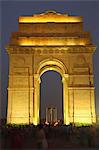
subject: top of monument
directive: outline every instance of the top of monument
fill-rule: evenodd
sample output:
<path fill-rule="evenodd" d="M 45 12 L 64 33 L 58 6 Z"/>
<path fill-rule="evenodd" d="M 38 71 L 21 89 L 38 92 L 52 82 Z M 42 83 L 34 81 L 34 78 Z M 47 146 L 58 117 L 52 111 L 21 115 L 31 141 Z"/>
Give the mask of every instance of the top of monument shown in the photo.
<path fill-rule="evenodd" d="M 31 16 L 20 16 L 19 19 L 19 23 L 34 23 L 38 22 L 36 23 L 41 22 L 46 22 L 44 23 L 49 22 L 68 22 L 66 23 L 72 22 L 70 23 L 78 22 L 82 22 L 82 17 L 80 16 L 70 16 L 67 14 L 63 14 L 55 12 L 57 11 L 50 10 L 48 11 L 47 11 L 44 13 L 38 14 L 34 14 Z"/>

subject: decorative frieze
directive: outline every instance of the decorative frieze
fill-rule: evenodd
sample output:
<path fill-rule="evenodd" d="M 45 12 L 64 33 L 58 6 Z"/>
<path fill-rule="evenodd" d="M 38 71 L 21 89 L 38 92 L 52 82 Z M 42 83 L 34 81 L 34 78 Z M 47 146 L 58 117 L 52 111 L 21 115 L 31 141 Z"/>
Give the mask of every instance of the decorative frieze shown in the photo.
<path fill-rule="evenodd" d="M 95 51 L 96 47 L 97 46 L 91 45 L 93 46 L 36 46 L 32 47 L 34 46 L 28 47 L 30 46 L 26 47 L 28 46 L 7 46 L 6 49 L 8 53 L 15 54 L 54 54 L 52 55 L 56 54 L 60 54 L 73 53 L 93 53 Z"/>

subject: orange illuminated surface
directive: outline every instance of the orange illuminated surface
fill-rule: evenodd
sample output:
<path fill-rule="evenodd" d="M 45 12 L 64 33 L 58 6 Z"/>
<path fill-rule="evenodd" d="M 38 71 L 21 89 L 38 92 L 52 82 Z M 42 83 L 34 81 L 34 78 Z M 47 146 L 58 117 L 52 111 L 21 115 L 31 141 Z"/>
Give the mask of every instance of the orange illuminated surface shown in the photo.
<path fill-rule="evenodd" d="M 65 39 L 67 38 L 62 39 L 56 38 L 34 38 L 36 37 L 32 38 L 34 37 L 30 38 L 24 37 L 19 37 L 19 45 L 24 46 L 31 46 L 35 45 L 33 46 L 37 45 L 41 46 L 46 45 L 86 45 L 87 43 L 86 39 L 80 40 L 82 39 L 69 38 Z"/>
<path fill-rule="evenodd" d="M 39 22 L 37 23 L 42 22 L 82 22 L 82 17 L 78 16 L 68 16 L 68 14 L 60 14 L 53 11 L 48 11 L 48 12 L 40 14 L 35 14 L 32 16 L 20 16 L 19 19 L 19 23 L 34 23 Z"/>
<path fill-rule="evenodd" d="M 40 81 L 41 75 L 47 71 L 52 70 L 57 72 L 61 75 L 62 79 L 63 89 L 63 122 L 67 125 L 71 123 L 78 124 L 82 123 L 85 124 L 91 124 L 96 123 L 95 104 L 94 91 L 93 68 L 92 63 L 93 65 L 93 54 L 95 47 L 92 43 L 90 33 L 88 32 L 84 32 L 83 29 L 82 17 L 78 16 L 68 16 L 68 14 L 60 14 L 53 11 L 49 11 L 41 14 L 35 14 L 32 16 L 19 16 L 19 30 L 11 34 L 11 40 L 8 46 L 7 51 L 10 57 L 9 72 L 8 100 L 7 119 L 7 123 L 16 124 L 28 124 L 32 123 L 36 125 L 40 123 L 40 114 L 39 116 L 40 108 L 40 88 L 41 84 Z M 65 55 L 64 50 L 69 51 Z M 55 126 L 59 123 L 57 122 L 53 125 Z M 53 48 L 55 45 L 55 49 Z M 36 53 L 34 52 L 39 51 Z M 48 124 L 48 122 L 45 123 Z"/>

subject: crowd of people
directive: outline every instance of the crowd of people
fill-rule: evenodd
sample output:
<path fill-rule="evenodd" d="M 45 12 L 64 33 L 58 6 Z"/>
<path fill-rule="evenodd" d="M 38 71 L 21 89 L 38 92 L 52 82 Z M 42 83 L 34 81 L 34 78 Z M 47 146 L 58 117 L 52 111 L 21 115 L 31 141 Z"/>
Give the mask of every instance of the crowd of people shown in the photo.
<path fill-rule="evenodd" d="M 0 137 L 1 145 L 2 149 L 44 149 L 48 149 L 48 150 L 53 148 L 54 149 L 65 149 L 70 147 L 75 148 L 86 147 L 94 147 L 99 148 L 99 141 L 98 143 L 99 135 L 99 127 L 95 126 L 80 126 L 78 127 L 71 124 L 69 125 L 60 125 L 58 124 L 54 126 L 55 125 L 40 124 L 36 126 L 32 125 L 6 125 L 6 124 L 0 126 Z"/>

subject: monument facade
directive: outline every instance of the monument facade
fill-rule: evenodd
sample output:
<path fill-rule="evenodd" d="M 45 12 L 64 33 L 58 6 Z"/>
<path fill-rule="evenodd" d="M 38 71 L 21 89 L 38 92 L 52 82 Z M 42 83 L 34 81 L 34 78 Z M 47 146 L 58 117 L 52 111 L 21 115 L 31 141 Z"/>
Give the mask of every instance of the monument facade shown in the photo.
<path fill-rule="evenodd" d="M 40 118 L 39 112 L 40 108 L 40 76 L 45 72 L 49 70 L 53 70 L 59 72 L 62 77 L 63 89 L 63 117 L 64 124 L 77 123 L 86 123 L 91 124 L 96 122 L 95 105 L 94 91 L 93 66 L 93 54 L 96 48 L 96 47 L 91 40 L 91 36 L 89 32 L 85 32 L 83 28 L 83 21 L 82 17 L 78 16 L 70 16 L 67 14 L 60 14 L 53 11 L 49 11 L 42 14 L 35 14 L 31 16 L 19 16 L 19 27 L 18 31 L 11 34 L 10 42 L 6 48 L 9 55 L 9 72 L 8 95 L 7 123 L 24 124 L 28 124 L 32 123 L 35 125 L 39 124 Z"/>

